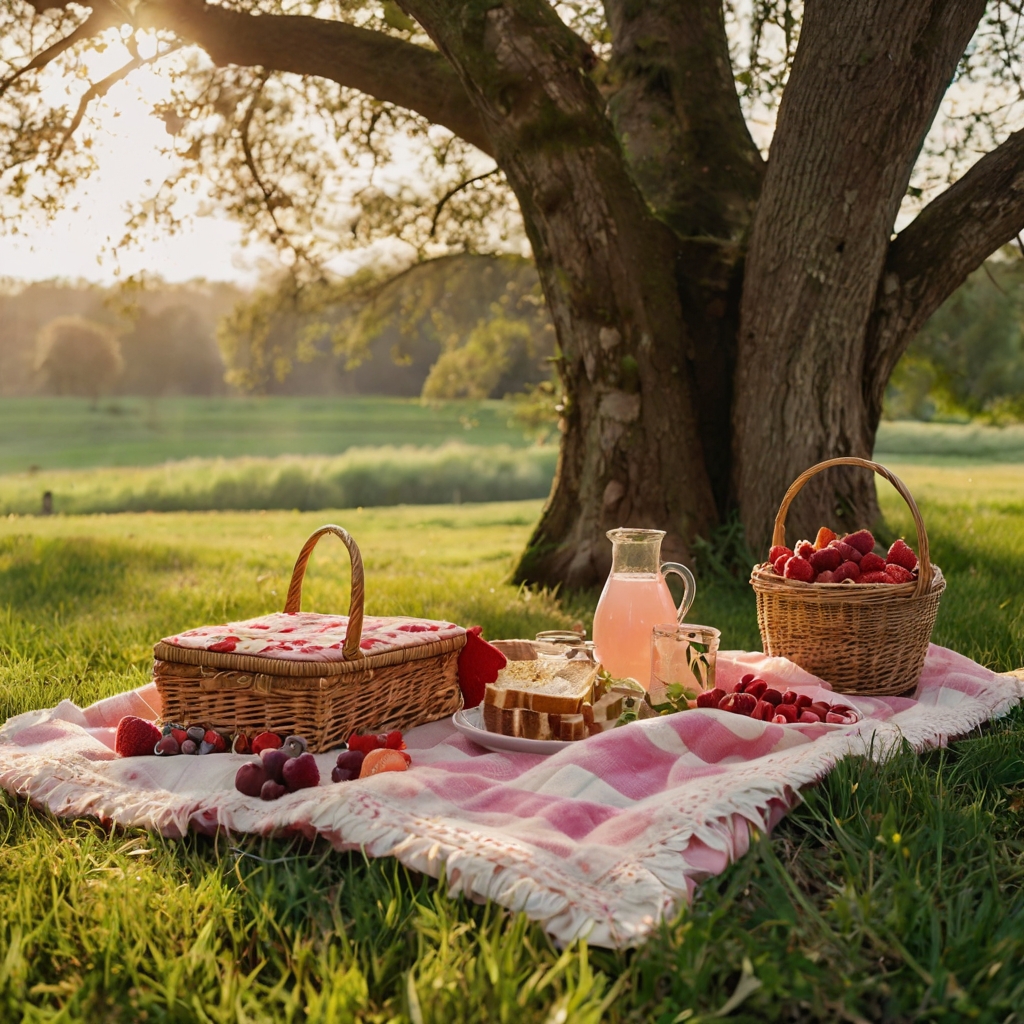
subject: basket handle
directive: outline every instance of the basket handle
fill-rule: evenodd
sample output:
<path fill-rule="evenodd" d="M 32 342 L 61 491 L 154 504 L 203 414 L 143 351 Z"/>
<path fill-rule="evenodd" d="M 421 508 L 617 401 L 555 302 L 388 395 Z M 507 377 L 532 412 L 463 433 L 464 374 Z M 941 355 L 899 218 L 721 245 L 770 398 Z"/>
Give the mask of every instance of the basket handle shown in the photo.
<path fill-rule="evenodd" d="M 916 502 L 904 483 L 883 465 L 856 457 L 840 457 L 821 462 L 804 471 L 791 485 L 784 496 L 775 520 L 772 545 L 785 545 L 785 520 L 792 501 L 810 478 L 822 471 L 833 466 L 848 465 L 870 469 L 887 480 L 898 492 L 910 509 L 916 529 L 918 548 L 919 572 L 915 594 L 918 598 L 927 592 L 933 577 L 933 569 L 929 554 L 929 542 L 925 526 Z"/>
<path fill-rule="evenodd" d="M 346 660 L 353 660 L 363 655 L 360 646 L 364 607 L 364 575 L 360 551 L 355 541 L 347 531 L 340 526 L 329 524 L 318 529 L 308 538 L 299 554 L 294 567 L 285 603 L 284 613 L 300 612 L 302 587 L 307 564 L 314 548 L 322 536 L 329 533 L 336 535 L 345 544 L 351 558 L 351 590 L 347 632 L 343 648 L 343 654 Z"/>

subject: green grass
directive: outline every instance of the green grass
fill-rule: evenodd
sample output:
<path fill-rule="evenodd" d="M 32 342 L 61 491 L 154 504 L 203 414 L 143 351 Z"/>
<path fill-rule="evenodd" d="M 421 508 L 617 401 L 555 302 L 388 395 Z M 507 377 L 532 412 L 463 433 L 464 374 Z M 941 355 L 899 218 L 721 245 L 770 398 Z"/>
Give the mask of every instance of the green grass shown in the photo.
<path fill-rule="evenodd" d="M 28 472 L 33 466 L 46 470 L 103 466 L 142 466 L 189 458 L 273 457 L 279 455 L 337 455 L 354 446 L 401 445 L 433 446 L 456 440 L 471 444 L 525 446 L 522 431 L 508 425 L 509 411 L 500 401 L 424 403 L 414 400 L 353 396 L 341 398 L 218 398 L 104 399 L 94 407 L 90 400 L 71 398 L 0 398 L 0 474 Z"/>
<path fill-rule="evenodd" d="M 556 446 L 517 448 L 449 442 L 437 448 L 387 447 L 351 448 L 339 456 L 280 456 L 276 458 L 192 459 L 155 466 L 54 470 L 0 476 L 0 515 L 38 513 L 43 492 L 51 491 L 54 511 L 64 514 L 136 511 L 178 511 L 353 508 L 360 506 L 496 501 L 546 497 L 549 492 L 557 458 Z"/>
<path fill-rule="evenodd" d="M 769 837 L 755 837 L 751 854 L 702 887 L 694 904 L 635 952 L 551 948 L 538 928 L 503 910 L 446 898 L 441 887 L 390 862 L 334 853 L 325 844 L 245 837 L 167 841 L 138 830 L 107 830 L 92 822 L 60 822 L 5 796 L 0 807 L 0 1020 L 69 1021 L 656 1022 L 708 1021 L 740 989 L 749 993 L 728 1019 L 739 1021 L 1021 1021 L 1024 1008 L 1024 714 L 1019 710 L 998 724 L 922 758 L 906 752 L 881 767 L 853 758 L 839 766 Z M 83 703 L 145 681 L 151 641 L 181 626 L 279 608 L 296 548 L 311 528 L 333 518 L 352 530 L 366 555 L 369 611 L 438 615 L 483 624 L 489 635 L 530 635 L 592 611 L 592 593 L 564 601 L 511 587 L 504 580 L 541 507 L 534 503 L 299 512 L 158 514 L 0 519 L 0 716 L 70 698 Z M 1024 663 L 1024 472 L 1006 467 L 975 471 L 899 466 L 924 509 L 936 561 L 949 577 L 935 639 L 1002 669 Z M 754 646 L 757 636 L 749 587 L 702 580 L 692 618 L 722 626 L 725 646 Z M 346 607 L 348 581 L 343 548 L 327 538 L 312 561 L 305 606 L 327 611 Z M 910 518 L 891 491 L 881 495 L 891 531 L 906 533 Z"/>

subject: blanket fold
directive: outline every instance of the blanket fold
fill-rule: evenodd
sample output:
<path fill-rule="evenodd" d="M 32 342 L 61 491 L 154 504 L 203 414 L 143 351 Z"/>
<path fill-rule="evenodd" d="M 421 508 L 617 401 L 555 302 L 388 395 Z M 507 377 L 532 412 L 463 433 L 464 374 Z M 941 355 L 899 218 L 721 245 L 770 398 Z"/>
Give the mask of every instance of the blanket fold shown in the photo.
<path fill-rule="evenodd" d="M 90 815 L 121 825 L 147 827 L 173 837 L 189 830 L 323 835 L 338 849 L 364 849 L 370 856 L 395 856 L 409 867 L 446 880 L 450 891 L 524 911 L 560 942 L 584 936 L 595 945 L 622 947 L 638 943 L 691 896 L 696 886 L 747 852 L 750 827 L 768 831 L 798 802 L 800 789 L 818 780 L 846 754 L 883 757 L 903 740 L 918 749 L 942 744 L 1005 712 L 1024 696 L 1024 682 L 1012 675 L 998 675 L 951 651 L 931 645 L 916 698 L 843 697 L 864 716 L 857 725 L 775 725 L 707 709 L 637 722 L 547 756 L 486 752 L 458 733 L 447 719 L 406 733 L 414 770 L 334 785 L 329 780 L 335 754 L 316 755 L 323 783 L 270 803 L 247 797 L 232 786 L 241 755 L 118 758 L 112 751 L 114 728 L 124 714 L 159 717 L 159 696 L 151 685 L 80 709 L 69 701 L 11 718 L 0 730 L 0 786 L 62 816 Z M 779 688 L 828 697 L 829 687 L 786 660 L 740 652 L 719 654 L 718 679 L 728 690 L 748 670 Z"/>

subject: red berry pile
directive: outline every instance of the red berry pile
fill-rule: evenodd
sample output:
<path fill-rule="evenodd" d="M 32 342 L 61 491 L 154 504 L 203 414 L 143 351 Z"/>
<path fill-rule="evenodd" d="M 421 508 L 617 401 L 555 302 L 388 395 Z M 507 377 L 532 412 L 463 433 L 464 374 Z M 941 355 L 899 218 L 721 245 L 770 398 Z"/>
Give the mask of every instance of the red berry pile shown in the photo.
<path fill-rule="evenodd" d="M 901 539 L 895 540 L 885 557 L 874 552 L 875 539 L 869 530 L 861 530 L 841 538 L 826 527 L 821 527 L 813 544 L 806 540 L 799 541 L 793 549 L 780 545 L 773 546 L 769 553 L 769 561 L 774 572 L 784 578 L 806 583 L 835 584 L 846 582 L 872 584 L 898 584 L 911 582 L 917 578 L 918 559 L 913 550 Z"/>
<path fill-rule="evenodd" d="M 301 736 L 282 736 L 269 732 L 258 734 L 251 741 L 244 733 L 238 733 L 229 739 L 226 735 L 199 725 L 192 725 L 186 729 L 175 723 L 165 723 L 160 730 L 151 722 L 129 716 L 121 720 L 125 725 L 125 745 L 132 748 L 133 754 L 145 754 L 154 753 L 161 756 L 192 755 L 231 752 L 237 754 L 260 754 L 263 750 L 285 748 L 291 756 L 297 756 L 308 749 L 307 741 Z M 146 747 L 149 737 L 155 737 L 155 742 Z M 139 726 L 137 722 L 142 722 L 148 731 Z M 121 748 L 114 746 L 118 753 L 122 753 Z M 119 736 L 122 727 L 119 722 Z"/>
<path fill-rule="evenodd" d="M 808 723 L 853 724 L 860 720 L 860 714 L 848 705 L 814 701 L 808 696 L 789 690 L 782 692 L 769 686 L 766 681 L 749 673 L 743 676 L 736 690 L 731 694 L 719 688 L 699 693 L 696 702 L 698 708 L 714 708 L 777 724 Z"/>
<path fill-rule="evenodd" d="M 292 754 L 286 745 L 264 748 L 256 760 L 245 763 L 236 771 L 235 782 L 236 789 L 246 795 L 270 801 L 305 788 L 313 788 L 319 785 L 320 777 L 319 770 L 313 755 L 303 750 Z"/>

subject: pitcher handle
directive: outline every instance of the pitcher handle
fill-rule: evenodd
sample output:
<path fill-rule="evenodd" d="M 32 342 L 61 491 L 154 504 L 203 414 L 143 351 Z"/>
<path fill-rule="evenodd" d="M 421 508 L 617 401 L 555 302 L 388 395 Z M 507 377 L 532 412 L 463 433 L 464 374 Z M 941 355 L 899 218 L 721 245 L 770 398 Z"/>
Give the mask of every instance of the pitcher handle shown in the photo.
<path fill-rule="evenodd" d="M 660 570 L 663 576 L 674 573 L 682 580 L 683 588 L 683 594 L 677 610 L 677 623 L 683 623 L 695 597 L 696 583 L 691 571 L 683 564 L 667 562 L 662 564 Z"/>

